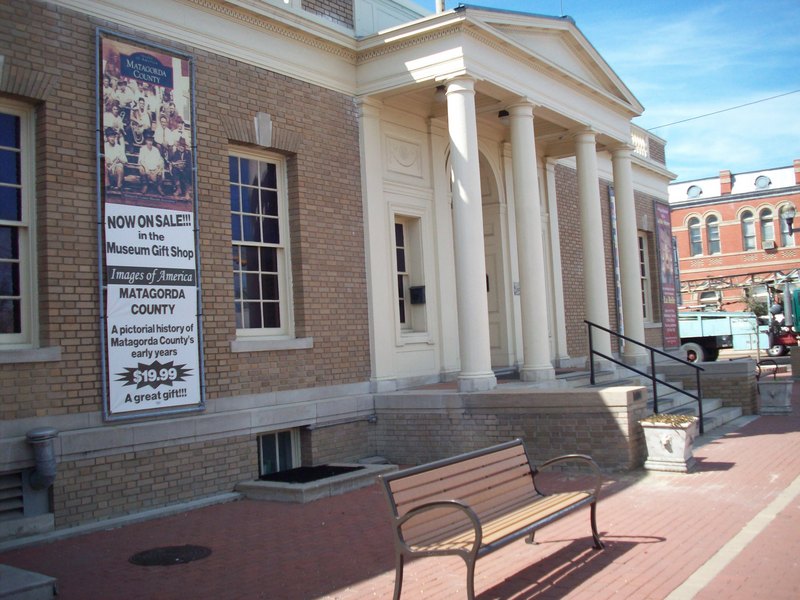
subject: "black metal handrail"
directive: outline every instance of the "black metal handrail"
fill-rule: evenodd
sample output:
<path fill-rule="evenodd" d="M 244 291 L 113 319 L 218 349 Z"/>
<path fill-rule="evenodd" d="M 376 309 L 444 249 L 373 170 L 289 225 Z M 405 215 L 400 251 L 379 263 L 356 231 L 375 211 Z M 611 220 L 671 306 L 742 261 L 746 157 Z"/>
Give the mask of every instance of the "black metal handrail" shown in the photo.
<path fill-rule="evenodd" d="M 649 379 L 652 383 L 653 393 L 653 405 L 654 413 L 658 415 L 658 390 L 657 385 L 660 383 L 697 401 L 698 405 L 699 429 L 700 434 L 704 434 L 702 396 L 700 374 L 704 369 L 699 366 L 619 333 L 584 319 L 588 327 L 590 374 L 590 384 L 595 385 L 595 367 L 593 357 L 599 356 Z M 626 341 L 647 349 L 650 355 L 650 364 L 651 374 L 643 371 L 614 358 L 606 355 L 594 349 L 592 333 L 594 327 Z M 677 387 L 666 381 L 660 379 L 656 376 L 655 361 L 656 353 L 673 361 L 687 365 L 695 369 L 697 390 L 696 394 Z"/>

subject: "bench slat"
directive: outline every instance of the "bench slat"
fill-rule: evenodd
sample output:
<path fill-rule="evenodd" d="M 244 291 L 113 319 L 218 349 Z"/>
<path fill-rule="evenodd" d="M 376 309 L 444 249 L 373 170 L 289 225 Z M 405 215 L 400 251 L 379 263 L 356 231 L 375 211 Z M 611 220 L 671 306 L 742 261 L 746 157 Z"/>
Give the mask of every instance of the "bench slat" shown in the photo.
<path fill-rule="evenodd" d="M 470 471 L 500 463 L 511 457 L 520 457 L 528 462 L 523 445 L 518 445 L 504 450 L 465 459 L 440 468 L 425 471 L 397 479 L 385 478 L 394 496 L 400 492 L 420 486 L 426 483 L 456 476 L 466 471 Z"/>
<path fill-rule="evenodd" d="M 523 479 L 521 485 L 532 487 L 532 480 L 528 463 L 520 464 L 516 457 L 494 467 L 489 467 L 466 471 L 451 477 L 434 481 L 427 481 L 423 485 L 394 494 L 394 499 L 398 509 L 398 514 L 404 514 L 406 505 L 413 506 L 436 499 L 464 499 L 478 490 L 488 488 L 505 482 L 512 479 Z"/>

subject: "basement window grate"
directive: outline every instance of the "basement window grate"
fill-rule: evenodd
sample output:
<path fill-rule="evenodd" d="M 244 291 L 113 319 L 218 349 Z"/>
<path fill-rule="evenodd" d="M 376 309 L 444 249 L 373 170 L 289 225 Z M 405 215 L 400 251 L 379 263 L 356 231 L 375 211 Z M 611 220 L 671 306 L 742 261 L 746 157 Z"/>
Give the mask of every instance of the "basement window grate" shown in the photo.
<path fill-rule="evenodd" d="M 22 472 L 10 473 L 0 475 L 0 521 L 4 521 L 22 518 L 24 514 L 23 487 Z"/>

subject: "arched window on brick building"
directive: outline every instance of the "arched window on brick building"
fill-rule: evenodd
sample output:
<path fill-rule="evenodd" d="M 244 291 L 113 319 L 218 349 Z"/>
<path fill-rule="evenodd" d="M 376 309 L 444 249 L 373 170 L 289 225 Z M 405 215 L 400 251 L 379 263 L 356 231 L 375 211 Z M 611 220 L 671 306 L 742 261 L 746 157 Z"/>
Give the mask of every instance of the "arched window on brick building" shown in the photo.
<path fill-rule="evenodd" d="M 715 215 L 709 215 L 706 219 L 706 230 L 708 250 L 706 253 L 710 255 L 715 254 L 719 254 L 721 251 L 719 225 L 719 218 Z"/>
<path fill-rule="evenodd" d="M 690 255 L 693 256 L 702 255 L 703 251 L 702 244 L 702 237 L 700 219 L 697 217 L 692 217 L 688 222 L 688 227 L 690 247 Z"/>
<path fill-rule="evenodd" d="M 774 247 L 775 236 L 773 212 L 770 208 L 764 208 L 759 212 L 760 229 L 762 245 L 763 247 L 767 243 L 772 242 Z"/>
<path fill-rule="evenodd" d="M 753 211 L 747 210 L 741 213 L 742 241 L 744 251 L 755 250 L 756 248 L 756 238 L 754 216 Z"/>

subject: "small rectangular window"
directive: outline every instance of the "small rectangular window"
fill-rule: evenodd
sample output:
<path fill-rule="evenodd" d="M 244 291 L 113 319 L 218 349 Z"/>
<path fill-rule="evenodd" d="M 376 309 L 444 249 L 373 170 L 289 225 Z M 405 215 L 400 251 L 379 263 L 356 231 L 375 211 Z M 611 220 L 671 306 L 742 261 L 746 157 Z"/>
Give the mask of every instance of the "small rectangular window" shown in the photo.
<path fill-rule="evenodd" d="M 424 296 L 418 291 L 412 298 L 411 287 L 425 286 L 422 254 L 421 231 L 421 219 L 418 217 L 395 215 L 394 221 L 395 271 L 396 279 L 397 315 L 402 333 L 421 333 L 427 330 L 426 324 L 427 320 Z"/>
<path fill-rule="evenodd" d="M 292 469 L 300 466 L 299 447 L 299 432 L 294 429 L 261 435 L 259 437 L 259 475 L 261 476 Z"/>
<path fill-rule="evenodd" d="M 639 259 L 643 317 L 645 321 L 651 321 L 651 294 L 650 271 L 648 243 L 646 234 L 639 232 L 638 240 Z"/>

